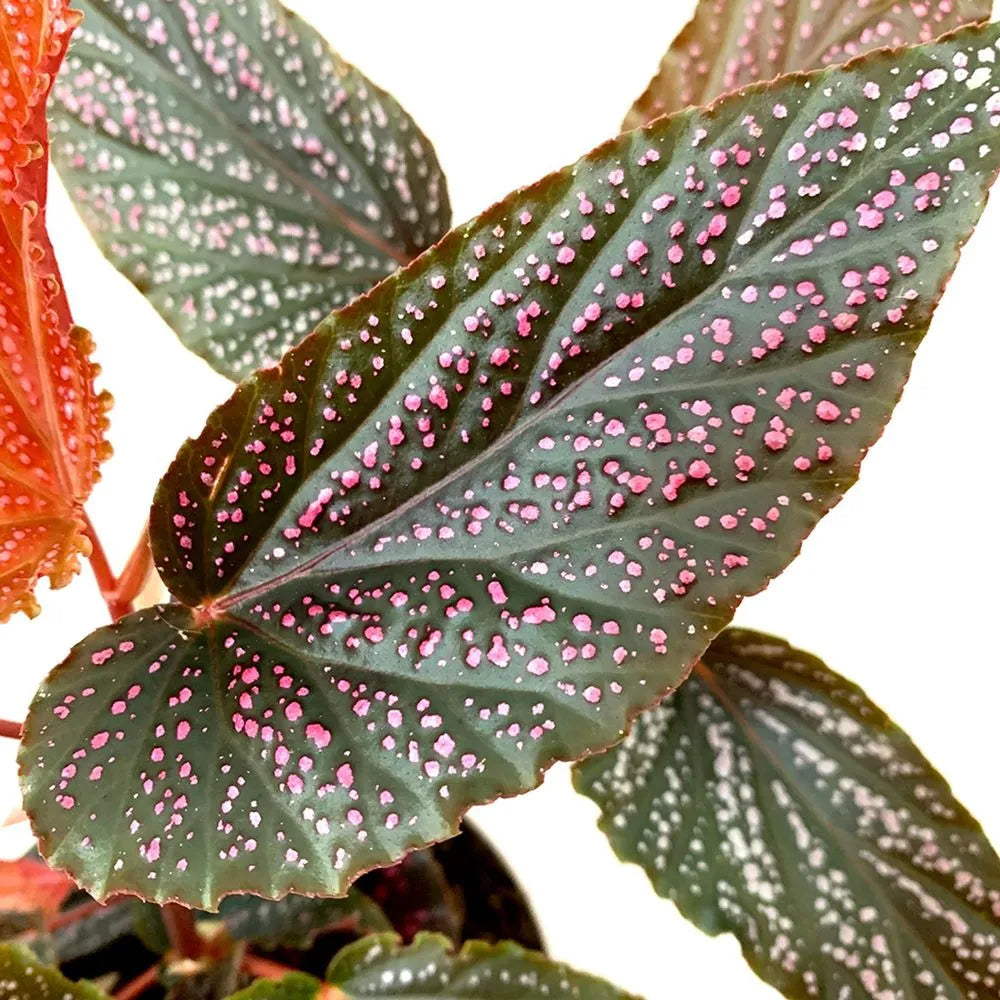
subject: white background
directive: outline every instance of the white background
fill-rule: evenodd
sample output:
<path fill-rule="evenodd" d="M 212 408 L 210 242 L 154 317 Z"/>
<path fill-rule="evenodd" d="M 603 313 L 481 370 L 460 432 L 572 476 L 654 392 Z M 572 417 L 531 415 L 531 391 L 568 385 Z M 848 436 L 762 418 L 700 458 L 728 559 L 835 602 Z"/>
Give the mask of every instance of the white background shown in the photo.
<path fill-rule="evenodd" d="M 997 616 L 1000 523 L 997 503 L 998 431 L 1000 199 L 990 207 L 948 291 L 892 423 L 865 465 L 861 481 L 807 541 L 800 558 L 767 592 L 744 603 L 736 622 L 785 636 L 856 680 L 907 729 L 999 845 L 998 726 L 1000 659 L 992 628 Z M 293 5 L 320 27 L 341 53 L 398 97 L 437 146 L 459 222 L 614 134 L 631 101 L 642 91 L 669 42 L 690 14 L 694 2 L 566 3 L 482 2 L 332 4 L 327 0 L 301 0 Z M 558 766 L 538 792 L 476 809 L 472 814 L 515 867 L 537 909 L 552 955 L 654 1000 L 670 998 L 775 998 L 743 964 L 734 938 L 704 938 L 653 892 L 639 868 L 619 865 L 595 825 L 596 807 L 571 791 L 567 767 Z M 231 386 L 183 348 L 144 300 L 101 259 L 61 190 L 55 190 L 49 221 L 77 320 L 95 334 L 105 385 L 116 397 L 111 436 L 116 451 L 88 508 L 117 566 L 124 561 L 143 525 L 154 485 L 185 436 L 198 432 L 208 411 L 228 396 Z M 87 568 L 70 588 L 41 595 L 43 614 L 32 622 L 20 618 L 0 630 L 1 716 L 22 719 L 35 686 L 76 641 L 107 618 Z M 4 739 L 0 752 L 0 815 L 18 805 L 12 743 Z M 21 834 L 7 830 L 3 846 L 10 852 Z"/>

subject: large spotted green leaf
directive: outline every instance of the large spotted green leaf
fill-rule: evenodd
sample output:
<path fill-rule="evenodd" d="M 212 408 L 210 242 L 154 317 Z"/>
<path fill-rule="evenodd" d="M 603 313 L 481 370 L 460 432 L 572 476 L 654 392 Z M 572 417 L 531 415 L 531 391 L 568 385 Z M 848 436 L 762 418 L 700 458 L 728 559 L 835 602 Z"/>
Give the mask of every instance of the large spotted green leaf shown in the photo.
<path fill-rule="evenodd" d="M 619 747 L 575 765 L 575 784 L 601 806 L 601 825 L 621 859 L 641 864 L 659 894 L 676 902 L 682 913 L 709 934 L 735 933 L 753 970 L 788 997 L 903 1000 L 986 1000 L 1000 996 L 1000 861 L 979 827 L 907 736 L 859 689 L 814 658 L 777 639 L 743 630 L 728 630 L 714 641 L 682 689 L 638 717 Z"/>
<path fill-rule="evenodd" d="M 0 944 L 0 1000 L 107 1000 L 106 994 L 88 982 L 73 982 L 64 977 L 57 969 L 40 962 L 36 956 L 26 949 L 16 945 Z"/>
<path fill-rule="evenodd" d="M 327 322 L 273 368 L 247 379 L 180 453 L 159 487 L 150 525 L 157 567 L 178 602 L 139 612 L 84 639 L 42 685 L 27 720 L 20 756 L 25 803 L 46 856 L 100 897 L 119 890 L 210 907 L 226 892 L 341 894 L 358 873 L 453 833 L 469 805 L 533 788 L 548 764 L 614 744 L 632 716 L 678 684 L 746 594 L 759 590 L 793 558 L 806 534 L 850 485 L 901 391 L 914 353 L 1000 163 L 999 27 L 968 29 L 941 43 L 871 57 L 849 68 L 781 80 L 623 136 L 495 206 Z"/>
<path fill-rule="evenodd" d="M 968 23 L 989 19 L 993 0 L 699 0 L 694 16 L 668 49 L 655 76 L 625 118 L 624 127 L 633 128 L 691 105 L 707 105 L 721 94 L 786 73 L 812 70 L 835 64 L 882 47 L 925 42 Z"/>
<path fill-rule="evenodd" d="M 85 17 L 53 93 L 52 158 L 104 253 L 147 296 L 187 346 L 234 380 L 280 357 L 286 348 L 302 339 L 331 309 L 346 303 L 439 239 L 451 223 L 445 180 L 429 142 L 394 99 L 337 56 L 310 26 L 273 0 L 77 0 Z"/>
<path fill-rule="evenodd" d="M 453 953 L 451 941 L 439 934 L 420 934 L 410 946 L 402 946 L 394 935 L 371 936 L 346 947 L 332 961 L 325 982 L 298 973 L 275 981 L 262 980 L 234 996 L 240 1000 L 353 1000 L 359 998 L 430 1000 L 529 1000 L 536 997 L 550 1000 L 627 1000 L 628 995 L 604 981 L 579 972 L 509 942 L 493 945 L 477 941 L 467 942 L 460 951 Z"/>

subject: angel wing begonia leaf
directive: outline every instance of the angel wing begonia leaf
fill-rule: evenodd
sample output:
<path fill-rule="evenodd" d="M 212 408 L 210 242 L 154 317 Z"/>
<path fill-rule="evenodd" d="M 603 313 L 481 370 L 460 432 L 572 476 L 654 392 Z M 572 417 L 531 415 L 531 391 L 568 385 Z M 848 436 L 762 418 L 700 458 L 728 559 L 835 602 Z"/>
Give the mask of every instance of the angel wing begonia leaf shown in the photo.
<path fill-rule="evenodd" d="M 331 963 L 325 982 L 297 973 L 275 981 L 262 980 L 234 996 L 233 1000 L 347 1000 L 354 998 L 412 998 L 422 1000 L 525 1000 L 532 998 L 583 1000 L 629 1000 L 627 994 L 601 979 L 579 972 L 509 942 L 493 945 L 478 941 L 468 942 L 456 952 L 450 941 L 440 934 L 420 933 L 411 945 L 405 946 L 392 934 L 370 936 L 343 948 Z"/>
<path fill-rule="evenodd" d="M 66 0 L 13 0 L 0 6 L 0 622 L 19 610 L 33 616 L 39 609 L 33 593 L 38 581 L 47 576 L 53 588 L 65 585 L 78 569 L 78 556 L 91 550 L 81 518 L 82 505 L 96 480 L 98 463 L 108 452 L 103 439 L 108 398 L 93 388 L 97 369 L 88 358 L 92 347 L 87 333 L 74 328 L 46 227 L 47 155 L 46 97 L 77 18 Z"/>
<path fill-rule="evenodd" d="M 100 897 L 119 890 L 210 907 L 226 892 L 340 894 L 358 873 L 453 833 L 469 805 L 533 788 L 547 765 L 615 743 L 632 717 L 679 683 L 746 594 L 759 590 L 792 559 L 810 529 L 851 484 L 901 391 L 911 360 L 1000 164 L 999 26 L 808 76 L 788 77 L 622 136 L 490 209 L 327 322 L 273 368 L 248 379 L 181 451 L 161 483 L 150 519 L 156 565 L 178 603 L 140 611 L 84 639 L 42 685 L 27 719 L 20 757 L 25 804 L 46 856 Z"/>
<path fill-rule="evenodd" d="M 641 714 L 620 746 L 575 765 L 575 785 L 600 805 L 602 826 L 619 856 L 644 868 L 658 893 L 676 902 L 682 913 L 707 933 L 734 933 L 755 972 L 789 998 L 879 996 L 909 1000 L 987 1000 L 1000 992 L 1000 861 L 978 825 L 906 735 L 859 688 L 831 671 L 819 660 L 769 636 L 733 628 L 716 638 L 685 685 L 661 704 Z"/>
<path fill-rule="evenodd" d="M 990 19 L 992 0 L 699 0 L 694 16 L 670 46 L 655 76 L 625 117 L 624 128 L 635 128 L 663 115 L 694 105 L 707 105 L 723 93 L 785 73 L 814 70 L 845 61 L 878 48 L 925 42 L 963 25 Z"/>
<path fill-rule="evenodd" d="M 85 17 L 53 94 L 53 159 L 103 252 L 149 299 L 186 345 L 226 376 L 237 379 L 278 358 L 336 307 L 345 304 L 440 238 L 451 223 L 445 180 L 430 143 L 396 101 L 329 49 L 317 32 L 274 0 L 159 0 L 78 0 Z"/>

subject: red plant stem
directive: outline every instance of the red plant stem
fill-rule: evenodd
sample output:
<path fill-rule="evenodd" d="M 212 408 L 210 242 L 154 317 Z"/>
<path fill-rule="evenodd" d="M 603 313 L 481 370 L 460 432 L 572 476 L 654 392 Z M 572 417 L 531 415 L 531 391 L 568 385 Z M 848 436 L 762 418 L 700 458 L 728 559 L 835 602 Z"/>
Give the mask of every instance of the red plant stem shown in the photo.
<path fill-rule="evenodd" d="M 133 603 L 149 575 L 152 568 L 152 556 L 148 540 L 148 524 L 120 576 L 114 575 L 104 548 L 89 516 L 84 512 L 85 530 L 92 547 L 90 561 L 93 572 L 112 619 L 116 621 L 133 610 Z"/>
<path fill-rule="evenodd" d="M 118 592 L 120 597 L 132 603 L 143 588 L 153 569 L 153 559 L 149 537 L 149 524 L 147 519 L 139 539 L 118 579 Z"/>
<path fill-rule="evenodd" d="M 299 970 L 248 952 L 243 958 L 242 967 L 244 971 L 260 979 L 268 979 L 272 980 L 281 979 L 290 974 L 298 974 Z M 347 1000 L 346 996 L 337 986 L 327 983 L 323 983 L 318 990 L 316 1000 Z"/>
<path fill-rule="evenodd" d="M 113 994 L 114 1000 L 133 1000 L 157 982 L 161 965 L 159 961 Z"/>
<path fill-rule="evenodd" d="M 172 950 L 182 958 L 197 959 L 204 953 L 204 943 L 196 928 L 191 910 L 177 903 L 167 903 L 162 906 L 161 912 Z"/>
<path fill-rule="evenodd" d="M 20 740 L 22 735 L 22 724 L 4 719 L 0 719 L 0 737 L 8 737 L 16 740 Z"/>

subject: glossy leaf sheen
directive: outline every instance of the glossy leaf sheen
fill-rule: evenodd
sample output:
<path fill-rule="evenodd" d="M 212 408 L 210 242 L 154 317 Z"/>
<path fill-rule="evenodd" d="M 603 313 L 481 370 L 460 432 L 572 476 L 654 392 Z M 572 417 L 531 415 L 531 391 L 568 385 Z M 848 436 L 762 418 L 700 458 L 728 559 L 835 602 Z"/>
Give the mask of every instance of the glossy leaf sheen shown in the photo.
<path fill-rule="evenodd" d="M 30 712 L 20 758 L 26 806 L 45 853 L 99 896 L 119 890 L 210 907 L 226 892 L 339 894 L 359 872 L 453 833 L 469 805 L 534 787 L 546 766 L 616 742 L 631 716 L 677 685 L 744 596 L 760 589 L 793 558 L 804 536 L 856 478 L 859 461 L 881 431 L 1000 160 L 995 27 L 808 78 L 789 78 L 621 137 L 489 210 L 325 324 L 273 369 L 247 380 L 181 452 L 161 484 L 150 523 L 157 568 L 180 603 L 141 611 L 87 637 L 42 686 Z"/>
<path fill-rule="evenodd" d="M 742 630 L 727 630 L 713 643 L 688 681 L 677 693 L 638 717 L 625 741 L 613 750 L 575 765 L 575 784 L 602 808 L 601 825 L 621 859 L 642 865 L 659 894 L 675 901 L 683 913 L 709 934 L 734 932 L 755 972 L 788 997 L 871 997 L 880 1000 L 985 1000 L 1000 994 L 1000 861 L 977 824 L 906 735 L 858 688 L 815 659 L 778 639 Z"/>
<path fill-rule="evenodd" d="M 694 105 L 707 105 L 721 94 L 786 73 L 813 70 L 836 64 L 882 47 L 928 42 L 942 34 L 972 22 L 990 19 L 992 0 L 699 0 L 694 16 L 671 45 L 650 84 L 625 117 L 624 128 L 635 128 L 663 115 Z"/>
<path fill-rule="evenodd" d="M 278 358 L 334 308 L 343 305 L 440 238 L 451 221 L 445 182 L 431 145 L 396 101 L 331 51 L 316 31 L 272 0 L 158 0 L 78 0 L 86 16 L 54 92 L 54 160 L 104 253 L 150 300 L 187 346 L 234 380 Z"/>
<path fill-rule="evenodd" d="M 262 981 L 236 995 L 241 1000 L 310 1000 L 316 996 L 356 998 L 420 998 L 424 1000 L 527 1000 L 532 997 L 567 998 L 574 1000 L 624 1000 L 628 995 L 601 980 L 578 972 L 511 943 L 492 945 L 476 941 L 466 943 L 460 951 L 452 953 L 449 939 L 435 934 L 420 934 L 412 945 L 403 947 L 393 935 L 372 936 L 345 947 L 334 959 L 327 974 L 327 984 L 337 989 L 320 994 L 325 984 L 308 976 L 296 975 L 277 981 Z"/>
<path fill-rule="evenodd" d="M 107 995 L 88 982 L 73 982 L 67 979 L 55 968 L 43 964 L 30 952 L 18 946 L 0 944 L 0 1000 L 104 1000 Z"/>
<path fill-rule="evenodd" d="M 76 18 L 65 0 L 12 0 L 0 6 L 0 622 L 20 610 L 33 617 L 40 609 L 33 595 L 38 581 L 47 576 L 53 588 L 66 585 L 79 568 L 79 554 L 91 551 L 81 518 L 82 505 L 97 478 L 97 466 L 108 450 L 103 438 L 108 399 L 94 390 L 95 367 L 89 359 L 91 343 L 86 332 L 73 328 L 68 305 L 46 227 L 47 174 L 48 169 L 46 103 L 51 80 L 61 62 Z"/>

